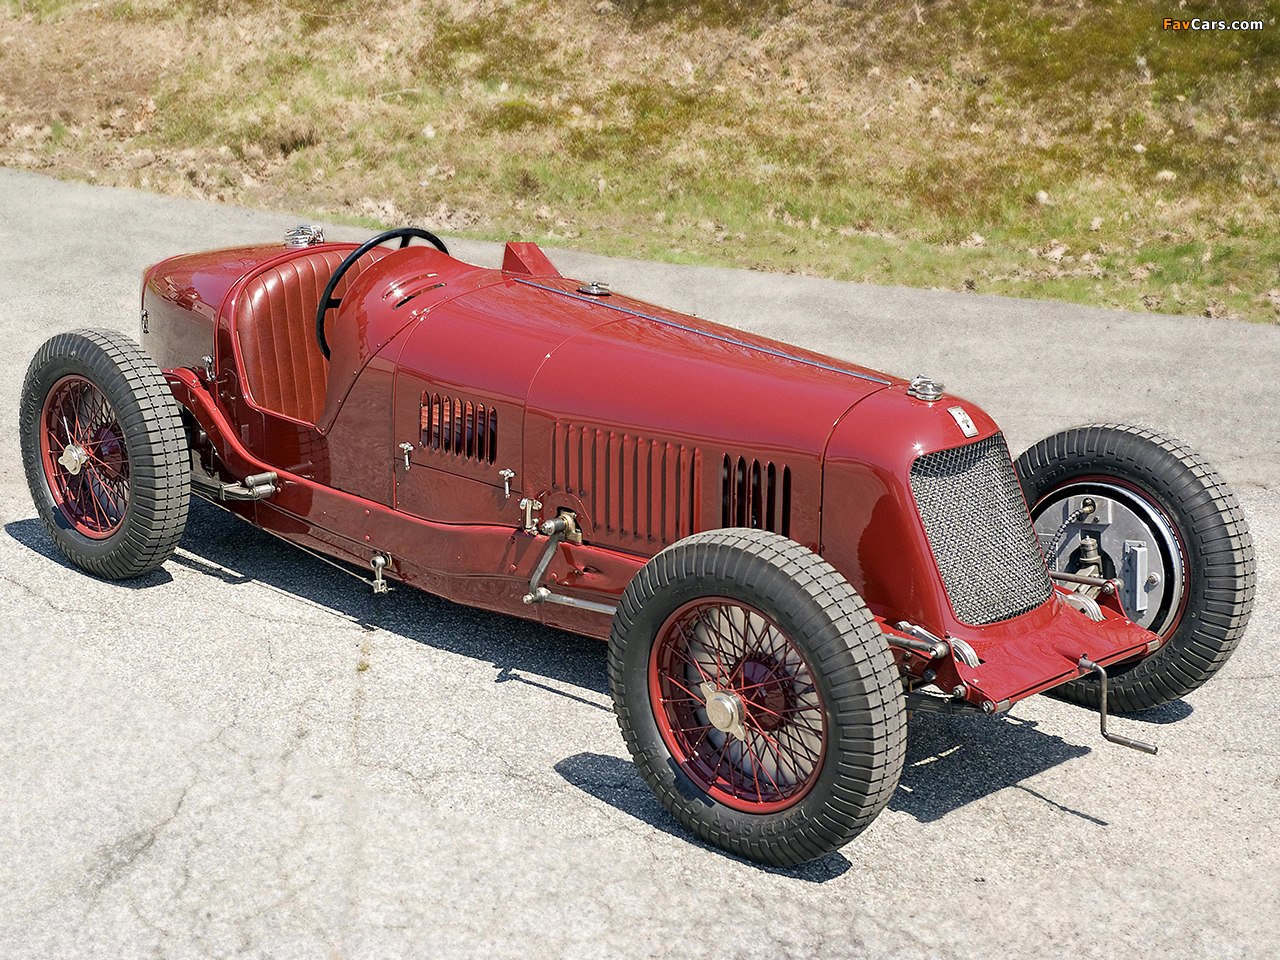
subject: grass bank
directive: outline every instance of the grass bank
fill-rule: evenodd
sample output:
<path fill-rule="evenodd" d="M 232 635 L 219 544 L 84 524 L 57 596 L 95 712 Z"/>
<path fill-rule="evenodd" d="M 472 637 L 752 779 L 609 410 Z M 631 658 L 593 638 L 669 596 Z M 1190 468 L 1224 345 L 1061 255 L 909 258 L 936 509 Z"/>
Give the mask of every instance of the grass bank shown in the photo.
<path fill-rule="evenodd" d="M 1280 31 L 1272 5 L 1130 2 L 1063 3 L 746 0 L 535 0 L 359 3 L 340 0 L 99 0 L 0 0 L 0 162 L 100 182 L 318 214 L 377 226 L 411 223 L 489 240 L 519 237 L 610 254 L 802 272 L 838 278 L 1059 299 L 1098 305 L 1274 322 L 1280 309 Z M 1260 31 L 1171 31 L 1162 22 L 1174 12 L 1184 19 L 1266 18 Z"/>

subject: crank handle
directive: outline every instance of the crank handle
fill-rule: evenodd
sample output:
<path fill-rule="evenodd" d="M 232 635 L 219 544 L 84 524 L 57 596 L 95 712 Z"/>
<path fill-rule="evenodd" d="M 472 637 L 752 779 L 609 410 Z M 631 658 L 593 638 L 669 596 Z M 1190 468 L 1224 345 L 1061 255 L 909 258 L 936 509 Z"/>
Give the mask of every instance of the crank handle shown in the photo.
<path fill-rule="evenodd" d="M 1111 733 L 1107 729 L 1107 719 L 1108 677 L 1105 668 L 1082 655 L 1077 664 L 1078 668 L 1084 672 L 1092 672 L 1098 674 L 1100 685 L 1100 702 L 1099 707 L 1101 736 L 1107 741 L 1152 755 L 1157 755 L 1158 746 L 1146 742 Z"/>

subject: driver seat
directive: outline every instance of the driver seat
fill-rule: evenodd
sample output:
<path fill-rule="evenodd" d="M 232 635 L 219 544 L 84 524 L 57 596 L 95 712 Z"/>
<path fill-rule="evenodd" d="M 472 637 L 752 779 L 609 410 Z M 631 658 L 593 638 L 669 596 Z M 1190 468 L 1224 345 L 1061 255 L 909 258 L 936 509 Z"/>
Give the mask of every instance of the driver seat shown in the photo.
<path fill-rule="evenodd" d="M 234 326 L 242 367 L 242 377 L 251 402 L 265 410 L 314 425 L 321 415 L 325 402 L 329 363 L 320 351 L 315 332 L 315 316 L 323 290 L 334 272 L 351 250 L 327 249 L 304 253 L 258 273 L 246 284 L 236 301 Z M 333 295 L 341 299 L 358 274 L 392 250 L 378 247 L 363 255 L 340 281 Z M 337 310 L 330 310 L 325 318 L 327 334 Z"/>

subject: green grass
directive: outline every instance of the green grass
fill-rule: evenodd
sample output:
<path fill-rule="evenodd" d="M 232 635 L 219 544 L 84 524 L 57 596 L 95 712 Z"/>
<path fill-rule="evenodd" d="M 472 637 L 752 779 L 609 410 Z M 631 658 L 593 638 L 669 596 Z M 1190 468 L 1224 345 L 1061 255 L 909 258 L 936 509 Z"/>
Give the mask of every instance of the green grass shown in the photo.
<path fill-rule="evenodd" d="M 80 1 L 7 2 L 11 17 L 25 9 L 41 30 L 82 21 L 125 35 L 190 38 L 192 56 L 170 59 L 154 80 L 155 117 L 126 145 L 169 157 L 194 149 L 196 160 L 163 161 L 138 172 L 98 162 L 100 179 L 272 206 L 299 206 L 378 223 L 378 209 L 455 233 L 497 239 L 518 236 L 614 254 L 814 273 L 832 277 L 1062 299 L 1083 303 L 1272 320 L 1280 244 L 1280 25 L 1249 33 L 1176 33 L 1160 29 L 1164 16 L 1234 18 L 1216 4 L 1188 2 L 1181 11 L 1151 0 L 1070 5 L 999 0 L 819 4 L 720 0 L 616 0 L 612 14 L 553 0 L 370 6 L 331 0 L 284 0 L 269 7 L 244 0 L 138 0 L 93 8 Z M 40 143 L 41 155 L 73 174 L 96 142 L 61 123 Z"/>

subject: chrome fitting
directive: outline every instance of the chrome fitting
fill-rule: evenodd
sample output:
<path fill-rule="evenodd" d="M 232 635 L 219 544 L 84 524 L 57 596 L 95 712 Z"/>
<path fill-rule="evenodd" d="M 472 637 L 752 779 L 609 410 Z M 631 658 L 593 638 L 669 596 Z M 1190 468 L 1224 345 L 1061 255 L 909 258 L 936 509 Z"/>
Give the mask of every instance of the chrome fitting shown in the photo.
<path fill-rule="evenodd" d="M 387 559 L 380 554 L 376 554 L 371 560 L 371 564 L 374 574 L 374 578 L 371 582 L 374 594 L 386 594 L 389 590 L 388 585 L 383 576 L 383 571 L 387 564 Z"/>
<path fill-rule="evenodd" d="M 536 499 L 528 498 L 523 498 L 519 503 L 519 507 L 523 512 L 523 532 L 534 534 L 538 533 L 538 527 L 537 522 L 534 517 L 534 512 L 542 509 L 542 503 Z"/>
<path fill-rule="evenodd" d="M 324 243 L 324 236 L 323 229 L 318 225 L 301 224 L 285 232 L 285 246 L 292 247 L 304 247 Z"/>
<path fill-rule="evenodd" d="M 911 380 L 906 394 L 926 402 L 935 402 L 943 396 L 943 384 L 935 381 L 930 377 L 922 375 L 918 375 Z"/>

